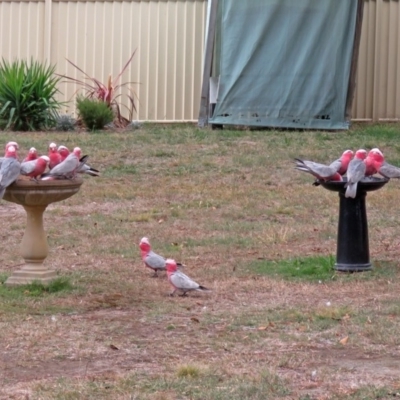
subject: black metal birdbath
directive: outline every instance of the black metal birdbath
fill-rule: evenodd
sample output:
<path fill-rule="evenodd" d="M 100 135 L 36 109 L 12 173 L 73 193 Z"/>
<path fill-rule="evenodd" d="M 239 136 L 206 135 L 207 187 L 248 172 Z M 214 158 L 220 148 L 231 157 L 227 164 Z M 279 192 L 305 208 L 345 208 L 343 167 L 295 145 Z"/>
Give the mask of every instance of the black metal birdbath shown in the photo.
<path fill-rule="evenodd" d="M 375 191 L 383 187 L 389 180 L 375 177 L 368 177 L 358 183 L 356 198 L 345 198 L 345 189 L 346 178 L 341 182 L 321 182 L 321 185 L 325 188 L 332 191 L 338 192 L 340 198 L 338 227 L 336 263 L 334 267 L 337 271 L 354 272 L 358 272 L 371 270 L 372 266 L 370 262 L 369 248 L 368 227 L 366 208 L 366 196 L 368 191 Z"/>

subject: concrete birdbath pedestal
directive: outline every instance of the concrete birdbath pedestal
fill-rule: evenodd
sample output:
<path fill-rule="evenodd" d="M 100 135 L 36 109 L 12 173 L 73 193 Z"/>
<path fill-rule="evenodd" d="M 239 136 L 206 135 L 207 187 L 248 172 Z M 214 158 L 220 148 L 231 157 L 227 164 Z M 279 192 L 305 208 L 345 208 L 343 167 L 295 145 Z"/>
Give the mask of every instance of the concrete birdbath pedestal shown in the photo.
<path fill-rule="evenodd" d="M 44 229 L 43 222 L 43 214 L 49 204 L 67 199 L 78 192 L 83 182 L 79 177 L 73 180 L 57 180 L 41 181 L 37 182 L 28 180 L 18 180 L 6 189 L 4 196 L 4 200 L 22 205 L 26 211 L 27 217 L 27 223 L 24 235 L 21 244 L 21 254 L 25 261 L 25 265 L 21 269 L 14 272 L 5 282 L 6 285 L 19 285 L 31 283 L 35 280 L 45 284 L 56 278 L 56 271 L 46 268 L 43 263 L 48 254 L 48 249 L 47 236 Z"/>
<path fill-rule="evenodd" d="M 338 192 L 340 199 L 337 244 L 337 254 L 335 269 L 339 271 L 353 272 L 367 271 L 373 269 L 370 261 L 367 214 L 366 211 L 366 196 L 368 191 L 375 191 L 383 187 L 389 181 L 386 179 L 381 179 L 376 177 L 364 178 L 364 180 L 358 183 L 356 198 L 345 198 L 345 185 L 346 181 L 340 182 L 321 182 L 321 185 L 325 188 L 332 191 Z"/>

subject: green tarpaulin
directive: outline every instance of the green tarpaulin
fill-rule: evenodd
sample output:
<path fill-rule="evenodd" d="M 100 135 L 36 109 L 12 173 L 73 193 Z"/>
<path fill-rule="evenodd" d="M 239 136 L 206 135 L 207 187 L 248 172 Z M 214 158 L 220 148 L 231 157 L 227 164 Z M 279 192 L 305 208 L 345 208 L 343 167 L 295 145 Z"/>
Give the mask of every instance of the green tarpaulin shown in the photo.
<path fill-rule="evenodd" d="M 348 129 L 348 123 L 345 119 L 346 100 L 348 89 L 356 20 L 357 0 L 220 0 L 217 27 L 216 50 L 214 65 L 214 72 L 219 78 L 219 84 L 217 101 L 213 115 L 209 122 L 213 124 L 227 124 L 270 127 L 332 129 Z"/>

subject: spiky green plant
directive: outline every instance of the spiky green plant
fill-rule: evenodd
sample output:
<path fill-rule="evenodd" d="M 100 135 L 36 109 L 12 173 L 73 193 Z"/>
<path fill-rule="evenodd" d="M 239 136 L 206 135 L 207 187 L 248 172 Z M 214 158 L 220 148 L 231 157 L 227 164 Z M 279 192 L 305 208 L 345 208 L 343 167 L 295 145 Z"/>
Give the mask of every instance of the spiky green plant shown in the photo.
<path fill-rule="evenodd" d="M 62 103 L 56 100 L 55 96 L 58 91 L 57 87 L 60 77 L 54 76 L 55 66 L 50 66 L 31 60 L 29 63 L 24 60 L 17 60 L 11 63 L 3 58 L 0 67 L 0 120 L 6 120 L 5 129 L 19 130 L 24 131 L 30 130 L 32 131 L 44 129 L 55 125 L 56 112 L 60 107 Z"/>

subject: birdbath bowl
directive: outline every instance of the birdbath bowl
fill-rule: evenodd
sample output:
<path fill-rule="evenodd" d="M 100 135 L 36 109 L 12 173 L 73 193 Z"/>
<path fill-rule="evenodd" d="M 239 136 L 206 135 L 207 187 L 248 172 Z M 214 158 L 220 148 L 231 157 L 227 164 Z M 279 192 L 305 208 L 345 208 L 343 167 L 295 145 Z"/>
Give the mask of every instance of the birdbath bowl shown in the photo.
<path fill-rule="evenodd" d="M 7 188 L 3 198 L 7 201 L 22 205 L 26 211 L 27 217 L 27 223 L 23 238 L 20 247 L 21 254 L 25 261 L 24 265 L 20 270 L 14 271 L 12 275 L 6 280 L 5 285 L 18 285 L 31 283 L 35 280 L 45 284 L 56 278 L 56 271 L 49 269 L 42 264 L 48 255 L 48 249 L 47 236 L 44 229 L 43 222 L 43 215 L 46 208 L 49 204 L 67 199 L 78 192 L 83 182 L 79 177 L 73 180 L 57 180 L 41 181 L 37 182 L 29 180 L 18 180 Z"/>
<path fill-rule="evenodd" d="M 358 183 L 356 197 L 354 198 L 345 198 L 345 190 L 346 178 L 341 182 L 321 182 L 321 185 L 328 190 L 338 192 L 340 200 L 339 207 L 339 213 L 336 260 L 335 269 L 339 271 L 353 272 L 367 271 L 373 269 L 370 261 L 367 217 L 366 208 L 366 198 L 367 192 L 380 190 L 389 180 L 375 177 L 367 177 Z"/>

